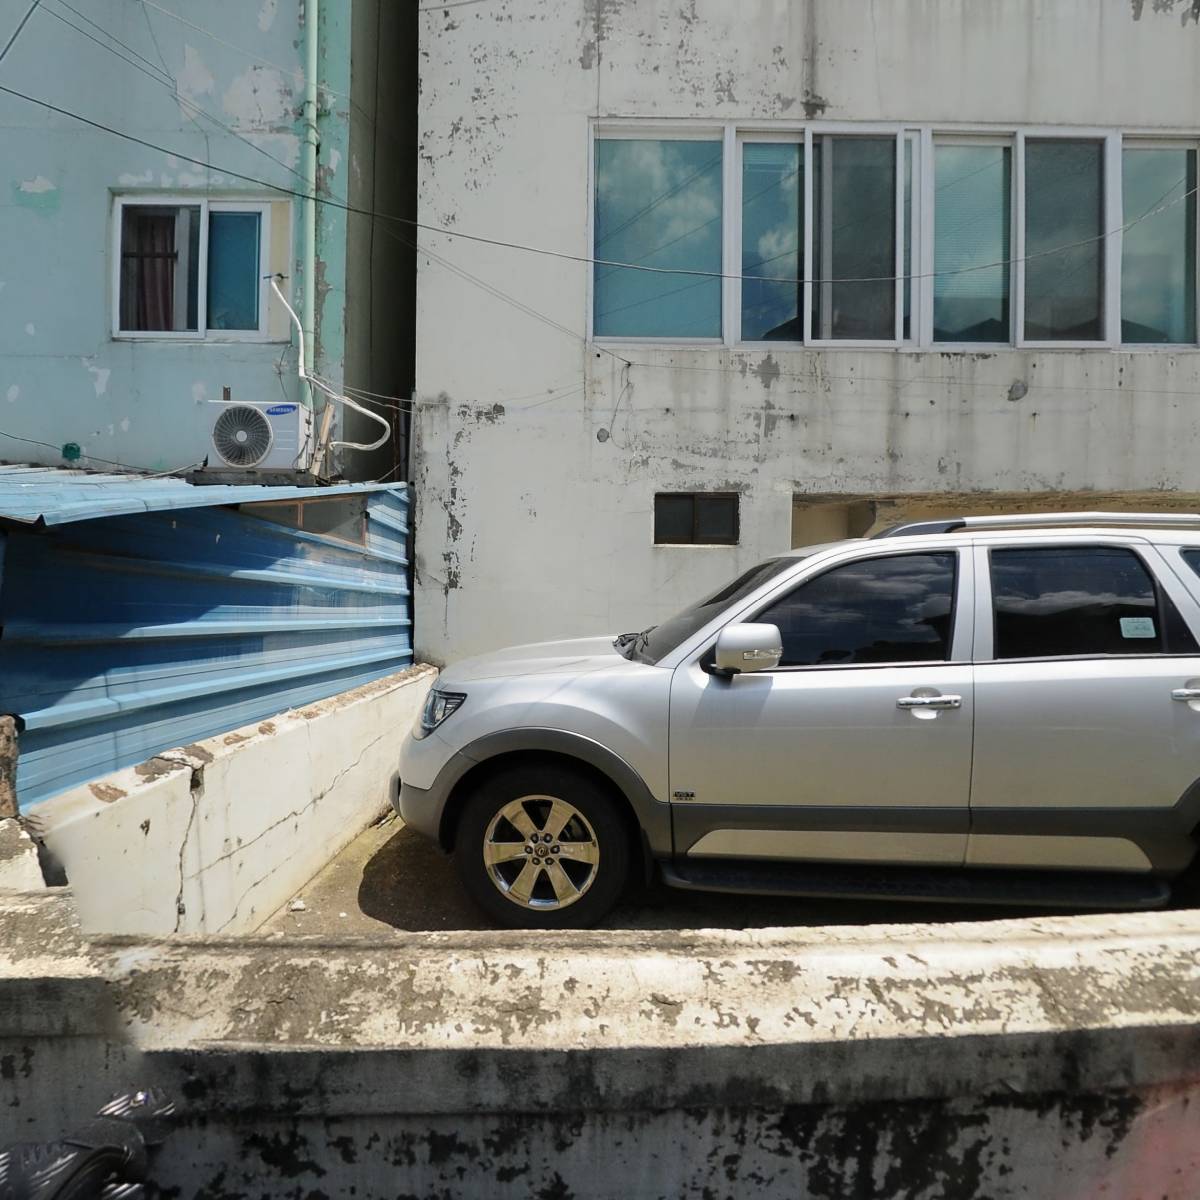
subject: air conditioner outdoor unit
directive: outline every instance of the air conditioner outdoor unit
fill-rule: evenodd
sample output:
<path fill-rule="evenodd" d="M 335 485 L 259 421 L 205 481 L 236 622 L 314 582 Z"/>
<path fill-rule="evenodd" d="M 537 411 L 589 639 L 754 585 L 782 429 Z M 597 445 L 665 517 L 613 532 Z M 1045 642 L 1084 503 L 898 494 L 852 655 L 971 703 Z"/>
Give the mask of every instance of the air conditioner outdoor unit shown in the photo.
<path fill-rule="evenodd" d="M 250 471 L 302 471 L 307 469 L 312 453 L 313 422 L 311 409 L 295 403 L 265 404 L 223 400 L 214 402 L 211 435 L 212 456 L 210 466 Z"/>

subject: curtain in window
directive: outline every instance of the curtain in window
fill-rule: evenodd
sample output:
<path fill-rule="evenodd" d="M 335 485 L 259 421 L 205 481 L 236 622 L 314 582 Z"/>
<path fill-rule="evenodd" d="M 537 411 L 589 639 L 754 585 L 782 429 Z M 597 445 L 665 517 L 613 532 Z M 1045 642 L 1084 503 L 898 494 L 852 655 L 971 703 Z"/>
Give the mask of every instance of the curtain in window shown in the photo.
<path fill-rule="evenodd" d="M 120 298 L 120 327 L 127 330 L 146 331 L 172 330 L 176 328 L 174 317 L 175 272 L 178 255 L 175 243 L 177 210 L 126 207 L 123 211 L 122 236 L 122 268 Z"/>

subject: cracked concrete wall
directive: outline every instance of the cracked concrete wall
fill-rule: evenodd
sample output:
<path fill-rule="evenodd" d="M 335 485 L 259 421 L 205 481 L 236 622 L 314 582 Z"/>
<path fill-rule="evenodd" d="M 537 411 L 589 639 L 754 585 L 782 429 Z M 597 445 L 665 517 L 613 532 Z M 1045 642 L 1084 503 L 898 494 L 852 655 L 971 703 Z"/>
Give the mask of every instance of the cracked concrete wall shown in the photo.
<path fill-rule="evenodd" d="M 818 1200 L 865 1196 L 1058 1200 L 1107 1196 L 1193 1200 L 1200 1159 L 1200 915 L 1184 912 L 819 929 L 541 934 L 490 932 L 399 935 L 385 945 L 358 939 L 274 938 L 82 941 L 62 893 L 0 900 L 0 1114 L 0 1129 L 18 1138 L 50 1137 L 120 1088 L 161 1083 L 183 1100 L 182 1118 L 154 1169 L 156 1183 L 185 1195 L 279 1194 L 546 1197 L 803 1195 Z"/>
<path fill-rule="evenodd" d="M 634 367 L 587 343 L 587 267 L 582 264 L 423 232 L 418 304 L 418 410 L 413 478 L 418 490 L 416 630 L 423 657 L 438 661 L 512 642 L 643 628 L 789 544 L 793 496 L 815 494 L 1120 492 L 1152 505 L 1163 493 L 1200 491 L 1200 437 L 1188 403 L 1200 388 L 1200 355 L 1195 350 L 914 352 L 624 344 L 613 348 Z M 943 121 L 1195 131 L 1200 117 L 1200 25 L 1184 0 L 1012 0 L 1002 5 L 920 0 L 875 4 L 829 0 L 498 0 L 422 14 L 419 218 L 426 223 L 585 257 L 589 254 L 589 121 L 644 117 L 664 131 L 681 121 L 796 122 Z M 740 493 L 742 542 L 739 547 L 671 548 L 651 545 L 654 492 L 732 489 Z"/>
<path fill-rule="evenodd" d="M 271 719 L 181 748 L 66 792 L 37 806 L 29 825 L 65 869 L 85 931 L 123 934 L 240 933 L 257 928 L 388 806 L 396 785 L 398 738 L 415 720 L 436 672 L 415 668 Z"/>

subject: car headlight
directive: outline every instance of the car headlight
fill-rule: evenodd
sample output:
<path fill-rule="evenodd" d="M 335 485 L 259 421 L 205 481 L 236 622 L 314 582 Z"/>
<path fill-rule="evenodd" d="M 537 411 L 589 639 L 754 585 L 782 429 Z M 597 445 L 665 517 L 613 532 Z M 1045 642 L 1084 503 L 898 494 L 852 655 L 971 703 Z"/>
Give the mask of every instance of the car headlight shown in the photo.
<path fill-rule="evenodd" d="M 457 710 L 467 698 L 465 694 L 440 691 L 433 688 L 429 693 L 419 720 L 413 731 L 414 737 L 423 738 L 433 731 Z"/>

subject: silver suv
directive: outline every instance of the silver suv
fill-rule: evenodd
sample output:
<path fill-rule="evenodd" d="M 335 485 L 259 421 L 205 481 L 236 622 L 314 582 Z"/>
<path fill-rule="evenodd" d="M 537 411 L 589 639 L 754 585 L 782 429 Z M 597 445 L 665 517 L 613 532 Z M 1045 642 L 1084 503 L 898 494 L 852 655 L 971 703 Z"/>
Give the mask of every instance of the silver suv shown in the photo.
<path fill-rule="evenodd" d="M 1168 880 L 1191 863 L 1200 811 L 1200 515 L 1078 513 L 941 520 L 897 527 L 875 537 L 810 547 L 767 560 L 667 621 L 637 633 L 522 646 L 467 660 L 443 672 L 403 750 L 398 810 L 406 822 L 453 853 L 465 888 L 493 920 L 508 926 L 550 928 L 594 923 L 617 901 L 631 878 L 654 873 L 671 887 L 794 895 L 869 896 L 1073 907 L 1153 907 L 1169 899 Z"/>

